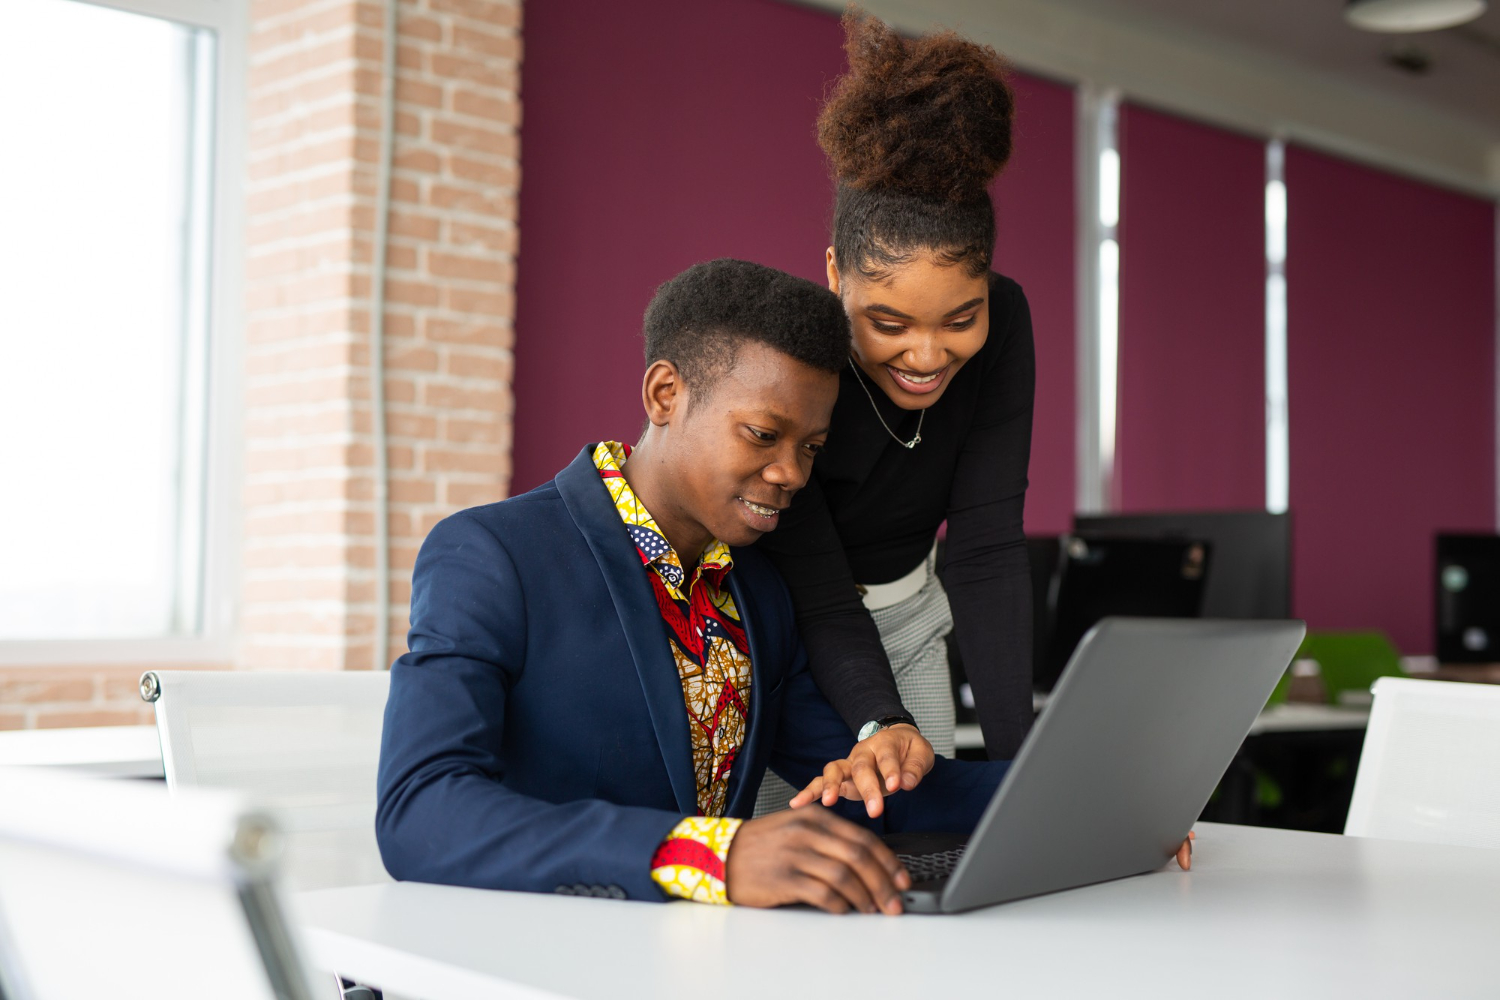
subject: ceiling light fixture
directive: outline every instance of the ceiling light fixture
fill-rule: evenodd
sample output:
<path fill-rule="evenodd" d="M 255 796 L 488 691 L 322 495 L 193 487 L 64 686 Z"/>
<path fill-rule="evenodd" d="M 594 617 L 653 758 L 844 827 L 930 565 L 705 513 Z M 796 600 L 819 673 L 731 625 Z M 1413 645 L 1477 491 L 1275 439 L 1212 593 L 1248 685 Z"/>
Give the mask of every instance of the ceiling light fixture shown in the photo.
<path fill-rule="evenodd" d="M 1346 0 L 1345 18 L 1354 27 L 1369 31 L 1391 33 L 1432 31 L 1452 27 L 1477 18 L 1486 11 L 1486 0 Z"/>

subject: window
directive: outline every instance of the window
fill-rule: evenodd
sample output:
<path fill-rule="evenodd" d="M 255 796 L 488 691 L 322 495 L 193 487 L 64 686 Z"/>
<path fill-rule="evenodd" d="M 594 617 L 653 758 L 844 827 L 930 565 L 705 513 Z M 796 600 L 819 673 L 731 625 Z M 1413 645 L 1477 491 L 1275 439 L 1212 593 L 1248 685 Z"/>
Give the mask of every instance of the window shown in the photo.
<path fill-rule="evenodd" d="M 215 289 L 214 233 L 218 33 L 204 26 L 70 0 L 14 0 L 0 7 L 0 126 L 9 148 L 0 188 L 0 509 L 0 641 L 157 639 L 204 636 L 207 547 L 210 351 Z"/>

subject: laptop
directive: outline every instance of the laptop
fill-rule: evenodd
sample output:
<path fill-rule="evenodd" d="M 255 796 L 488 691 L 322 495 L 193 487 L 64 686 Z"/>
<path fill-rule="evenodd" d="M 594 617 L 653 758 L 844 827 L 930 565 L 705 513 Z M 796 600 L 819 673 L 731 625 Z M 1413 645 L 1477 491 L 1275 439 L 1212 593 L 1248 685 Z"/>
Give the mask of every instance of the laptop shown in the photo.
<path fill-rule="evenodd" d="M 914 913 L 956 912 L 1156 870 L 1172 859 L 1304 638 L 1304 622 L 1110 617 L 1100 621 L 1080 641 L 1043 712 L 971 836 L 965 838 L 933 834 L 892 835 L 885 840 L 902 859 L 915 883 L 904 895 L 905 909 Z"/>

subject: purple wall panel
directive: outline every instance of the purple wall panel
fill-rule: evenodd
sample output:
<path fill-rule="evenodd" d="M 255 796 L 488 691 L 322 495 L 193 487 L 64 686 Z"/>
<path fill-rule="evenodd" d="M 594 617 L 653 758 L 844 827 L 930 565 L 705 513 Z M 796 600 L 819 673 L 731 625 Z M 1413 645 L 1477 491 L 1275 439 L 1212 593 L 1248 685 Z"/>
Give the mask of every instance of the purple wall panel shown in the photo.
<path fill-rule="evenodd" d="M 1037 358 L 1036 398 L 1025 522 L 1028 533 L 1045 534 L 1069 531 L 1074 510 L 1076 457 L 1074 91 L 1070 87 L 1018 74 L 1011 81 L 1016 97 L 1015 150 L 1012 160 L 992 189 L 997 215 L 996 269 L 1021 283 L 1031 306 Z"/>
<path fill-rule="evenodd" d="M 1495 210 L 1492 204 L 1291 147 L 1285 164 L 1289 199 L 1288 295 L 1289 307 L 1290 505 L 1294 520 L 1294 610 L 1314 628 L 1380 628 L 1407 654 L 1432 651 L 1431 536 L 1439 529 L 1493 531 L 1495 522 Z"/>
<path fill-rule="evenodd" d="M 641 316 L 656 286 L 695 261 L 726 256 L 752 259 L 822 282 L 832 190 L 825 162 L 815 140 L 814 123 L 825 86 L 843 70 L 842 34 L 837 17 L 768 0 L 653 0 L 648 4 L 602 4 L 577 0 L 551 0 L 527 6 L 523 74 L 522 186 L 520 195 L 513 493 L 550 479 L 587 441 L 608 437 L 634 442 L 643 422 L 638 386 L 642 367 Z"/>
<path fill-rule="evenodd" d="M 1265 244 L 1264 227 L 1265 147 L 1261 141 L 1127 104 L 1121 108 L 1120 145 L 1122 162 L 1119 362 L 1114 507 L 1122 512 L 1260 508 L 1265 504 L 1264 355 Z"/>

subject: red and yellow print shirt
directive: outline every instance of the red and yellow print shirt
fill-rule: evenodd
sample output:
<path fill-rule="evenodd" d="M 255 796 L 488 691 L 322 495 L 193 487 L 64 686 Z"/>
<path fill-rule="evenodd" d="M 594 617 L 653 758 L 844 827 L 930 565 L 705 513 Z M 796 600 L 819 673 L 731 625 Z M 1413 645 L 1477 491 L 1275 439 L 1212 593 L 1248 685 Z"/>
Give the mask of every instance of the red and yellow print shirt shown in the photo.
<path fill-rule="evenodd" d="M 615 441 L 598 444 L 592 458 L 648 573 L 667 631 L 688 714 L 699 816 L 685 818 L 659 847 L 652 860 L 653 877 L 669 894 L 707 902 L 726 903 L 724 863 L 739 820 L 724 818 L 732 769 L 747 734 L 752 673 L 748 642 L 736 607 L 724 581 L 733 565 L 728 546 L 716 539 L 705 549 L 689 580 L 681 561 L 644 505 L 637 498 L 621 470 L 629 455 L 629 447 Z"/>

